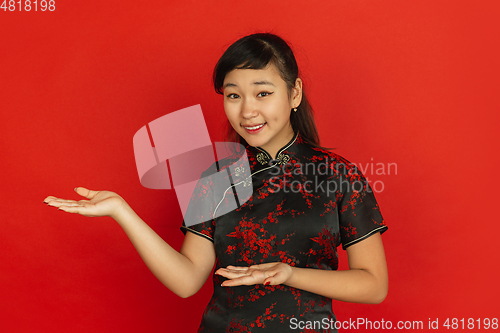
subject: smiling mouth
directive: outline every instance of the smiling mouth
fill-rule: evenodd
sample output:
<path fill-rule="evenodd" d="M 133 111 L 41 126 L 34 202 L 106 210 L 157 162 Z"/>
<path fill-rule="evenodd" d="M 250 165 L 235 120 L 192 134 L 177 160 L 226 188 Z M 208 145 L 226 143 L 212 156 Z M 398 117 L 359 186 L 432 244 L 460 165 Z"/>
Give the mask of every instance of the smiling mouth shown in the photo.
<path fill-rule="evenodd" d="M 261 123 L 263 124 L 252 126 L 243 126 L 245 129 L 250 130 L 256 130 L 264 126 L 267 123 Z"/>
<path fill-rule="evenodd" d="M 267 123 L 266 122 L 258 125 L 248 126 L 242 126 L 246 131 L 247 133 L 251 134 L 255 134 L 260 133 L 260 131 L 264 128 Z"/>

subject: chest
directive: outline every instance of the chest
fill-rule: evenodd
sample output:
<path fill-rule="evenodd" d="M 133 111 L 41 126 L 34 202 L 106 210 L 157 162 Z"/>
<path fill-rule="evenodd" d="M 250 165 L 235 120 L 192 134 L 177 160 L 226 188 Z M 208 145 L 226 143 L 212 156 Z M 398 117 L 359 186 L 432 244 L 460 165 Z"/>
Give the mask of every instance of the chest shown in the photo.
<path fill-rule="evenodd" d="M 259 174 L 252 179 L 253 189 L 248 199 L 238 208 L 217 218 L 215 222 L 214 246 L 222 267 L 227 264 L 236 265 L 248 265 L 279 261 L 286 262 L 294 266 L 306 267 L 326 265 L 330 267 L 335 266 L 337 257 L 336 248 L 339 244 L 339 220 L 335 192 L 328 196 L 325 192 L 315 190 L 319 183 L 323 182 L 323 188 L 328 177 L 323 176 L 315 177 L 307 177 L 300 173 L 273 171 Z M 222 202 L 222 210 L 224 205 L 229 203 Z"/>

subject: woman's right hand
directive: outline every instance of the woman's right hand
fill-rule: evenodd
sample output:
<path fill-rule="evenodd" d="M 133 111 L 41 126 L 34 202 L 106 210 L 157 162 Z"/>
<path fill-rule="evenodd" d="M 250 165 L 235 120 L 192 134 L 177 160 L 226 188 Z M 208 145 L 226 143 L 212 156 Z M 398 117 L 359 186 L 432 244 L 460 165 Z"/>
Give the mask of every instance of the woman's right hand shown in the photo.
<path fill-rule="evenodd" d="M 115 217 L 126 204 L 125 200 L 116 193 L 108 191 L 95 191 L 80 187 L 75 188 L 76 193 L 88 199 L 89 200 L 81 200 L 77 201 L 73 200 L 68 200 L 52 196 L 48 196 L 43 202 L 50 206 L 57 207 L 61 210 L 70 213 L 75 213 L 90 217 L 105 216 Z"/>

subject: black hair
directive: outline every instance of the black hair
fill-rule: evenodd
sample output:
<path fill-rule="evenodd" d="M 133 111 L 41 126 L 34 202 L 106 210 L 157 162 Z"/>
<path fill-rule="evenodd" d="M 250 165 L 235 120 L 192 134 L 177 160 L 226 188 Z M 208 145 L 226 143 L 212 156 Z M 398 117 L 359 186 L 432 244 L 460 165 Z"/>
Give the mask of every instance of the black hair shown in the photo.
<path fill-rule="evenodd" d="M 286 82 L 289 95 L 295 86 L 296 80 L 299 76 L 299 72 L 296 60 L 292 50 L 288 44 L 280 37 L 274 34 L 268 33 L 257 33 L 243 37 L 228 47 L 216 64 L 213 73 L 213 83 L 216 93 L 223 94 L 223 83 L 225 78 L 228 73 L 235 69 L 263 69 L 270 64 L 275 65 L 282 79 Z M 299 132 L 303 140 L 315 147 L 320 147 L 318 134 L 314 119 L 312 108 L 307 99 L 303 89 L 301 102 L 296 112 L 291 112 L 290 119 L 291 125 L 294 133 Z M 226 124 L 226 140 L 230 142 L 237 142 L 247 146 L 245 141 L 232 127 L 228 121 Z"/>

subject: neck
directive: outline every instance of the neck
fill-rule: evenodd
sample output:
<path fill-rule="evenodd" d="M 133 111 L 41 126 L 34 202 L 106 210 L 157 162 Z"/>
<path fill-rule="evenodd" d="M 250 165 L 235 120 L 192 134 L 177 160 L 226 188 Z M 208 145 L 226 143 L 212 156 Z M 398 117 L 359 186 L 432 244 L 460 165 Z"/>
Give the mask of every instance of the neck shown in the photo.
<path fill-rule="evenodd" d="M 282 148 L 289 142 L 291 141 L 294 136 L 294 132 L 290 124 L 289 129 L 289 130 L 284 133 L 280 138 L 276 138 L 275 143 L 274 142 L 269 145 L 266 145 L 259 147 L 265 150 L 271 157 L 271 158 L 276 159 L 278 151 Z"/>

